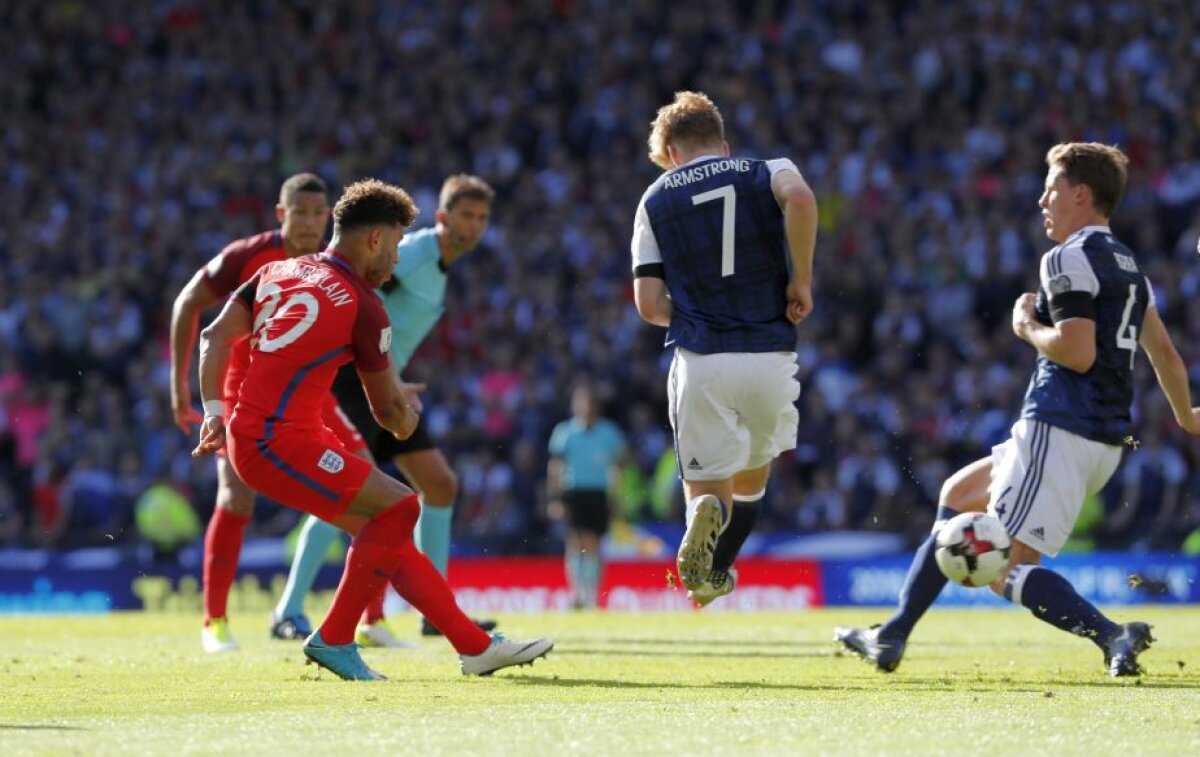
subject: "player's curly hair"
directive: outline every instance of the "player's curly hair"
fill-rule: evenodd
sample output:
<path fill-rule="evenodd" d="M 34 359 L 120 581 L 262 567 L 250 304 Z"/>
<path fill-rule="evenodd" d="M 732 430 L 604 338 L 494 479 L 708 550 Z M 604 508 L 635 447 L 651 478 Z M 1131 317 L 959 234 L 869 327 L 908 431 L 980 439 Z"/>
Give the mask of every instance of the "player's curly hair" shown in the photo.
<path fill-rule="evenodd" d="M 279 198 L 279 203 L 286 206 L 291 203 L 297 193 L 319 193 L 325 196 L 329 195 L 326 183 L 316 174 L 306 172 L 293 175 L 286 179 L 281 186 Z"/>
<path fill-rule="evenodd" d="M 657 110 L 655 119 L 651 123 L 651 132 L 648 140 L 650 160 L 663 169 L 671 169 L 672 165 L 668 151 L 668 145 L 694 147 L 718 144 L 724 140 L 723 119 L 717 107 L 708 96 L 699 92 L 681 91 L 675 93 L 674 101 Z"/>
<path fill-rule="evenodd" d="M 485 180 L 470 174 L 461 173 L 449 176 L 444 181 L 439 194 L 439 210 L 448 211 L 461 199 L 472 199 L 482 201 L 490 206 L 495 196 L 495 191 Z"/>
<path fill-rule="evenodd" d="M 1127 180 L 1128 158 L 1118 147 L 1095 143 L 1070 142 L 1057 144 L 1046 153 L 1047 166 L 1060 168 L 1062 174 L 1072 186 L 1083 184 L 1091 188 L 1093 207 L 1104 217 L 1111 217 L 1121 200 Z"/>
<path fill-rule="evenodd" d="M 366 179 L 354 183 L 347 187 L 333 209 L 335 234 L 367 226 L 400 224 L 405 227 L 411 226 L 417 215 L 418 209 L 409 194 L 401 188 L 375 179 Z"/>

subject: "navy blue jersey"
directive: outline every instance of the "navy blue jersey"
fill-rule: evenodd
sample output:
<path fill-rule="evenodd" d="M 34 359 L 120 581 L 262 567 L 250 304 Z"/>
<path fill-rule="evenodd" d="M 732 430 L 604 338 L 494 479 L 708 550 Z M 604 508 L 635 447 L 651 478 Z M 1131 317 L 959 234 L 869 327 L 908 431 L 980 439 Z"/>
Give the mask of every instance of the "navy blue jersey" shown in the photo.
<path fill-rule="evenodd" d="M 1040 268 L 1040 284 L 1036 302 L 1036 318 L 1046 326 L 1075 316 L 1095 320 L 1096 359 L 1091 369 L 1082 374 L 1057 364 L 1040 354 L 1027 391 L 1021 417 L 1043 421 L 1091 440 L 1109 444 L 1120 444 L 1132 433 L 1133 365 L 1146 309 L 1154 304 L 1153 293 L 1131 250 L 1115 238 L 1106 226 L 1089 226 L 1079 230 L 1043 257 Z"/>
<path fill-rule="evenodd" d="M 638 209 L 631 243 L 635 276 L 655 276 L 664 279 L 673 306 L 666 342 L 698 353 L 794 351 L 797 332 L 786 316 L 786 289 L 789 279 L 788 255 L 782 211 L 771 187 L 772 176 L 780 170 L 797 170 L 791 160 L 763 160 L 708 156 L 666 172 L 645 192 Z"/>

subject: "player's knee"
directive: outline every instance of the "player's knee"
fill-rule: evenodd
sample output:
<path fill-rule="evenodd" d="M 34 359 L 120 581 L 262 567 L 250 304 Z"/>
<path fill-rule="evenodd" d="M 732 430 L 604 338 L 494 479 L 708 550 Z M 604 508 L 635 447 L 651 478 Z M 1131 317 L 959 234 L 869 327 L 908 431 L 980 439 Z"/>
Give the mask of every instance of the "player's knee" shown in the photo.
<path fill-rule="evenodd" d="M 388 535 L 387 539 L 401 542 L 410 540 L 420 514 L 420 506 L 418 500 L 407 488 L 408 494 L 395 500 L 371 518 L 371 522 L 383 528 Z"/>
<path fill-rule="evenodd" d="M 450 467 L 443 467 L 427 481 L 423 493 L 427 504 L 434 506 L 450 506 L 456 498 L 459 487 L 458 477 Z"/>
<path fill-rule="evenodd" d="M 254 499 L 254 492 L 248 489 L 242 490 L 233 487 L 223 486 L 218 489 L 216 504 L 218 508 L 230 511 L 240 516 L 247 517 L 253 513 Z"/>

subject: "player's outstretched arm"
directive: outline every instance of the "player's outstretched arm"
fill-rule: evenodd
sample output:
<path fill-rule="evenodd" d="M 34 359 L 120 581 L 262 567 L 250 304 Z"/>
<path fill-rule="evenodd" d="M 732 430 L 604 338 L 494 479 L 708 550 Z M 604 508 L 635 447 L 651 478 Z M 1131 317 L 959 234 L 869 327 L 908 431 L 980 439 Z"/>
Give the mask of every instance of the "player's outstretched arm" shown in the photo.
<path fill-rule="evenodd" d="M 419 413 L 410 403 L 404 393 L 398 392 L 396 375 L 390 366 L 379 371 L 367 372 L 359 371 L 359 375 L 367 397 L 372 414 L 376 421 L 398 439 L 407 439 L 415 431 L 420 418 Z"/>
<path fill-rule="evenodd" d="M 812 271 L 818 220 L 818 209 L 814 193 L 800 174 L 791 170 L 781 170 L 772 177 L 772 190 L 783 212 L 786 236 L 792 267 L 792 275 L 787 291 L 787 317 L 793 323 L 798 323 L 810 314 L 813 308 L 811 289 L 812 281 Z"/>
<path fill-rule="evenodd" d="M 1146 311 L 1143 321 L 1142 332 L 1139 342 L 1149 359 L 1155 372 L 1159 385 L 1166 396 L 1178 425 L 1190 434 L 1200 434 L 1200 408 L 1192 408 L 1187 369 L 1161 319 L 1155 306 L 1151 305 Z"/>
<path fill-rule="evenodd" d="M 251 313 L 239 293 L 239 297 L 230 299 L 217 318 L 200 335 L 199 380 L 204 409 L 204 416 L 199 444 L 193 451 L 193 456 L 200 456 L 214 452 L 225 444 L 225 410 L 222 395 L 222 379 L 226 371 L 233 345 L 250 335 L 252 326 Z M 257 282 L 253 278 L 243 289 L 251 287 Z"/>
<path fill-rule="evenodd" d="M 172 410 L 175 422 L 185 434 L 190 434 L 191 427 L 200 423 L 201 417 L 191 404 L 191 391 L 189 378 L 191 355 L 196 342 L 199 313 L 216 303 L 217 298 L 205 283 L 205 269 L 198 270 L 173 301 L 170 329 L 171 393 Z"/>

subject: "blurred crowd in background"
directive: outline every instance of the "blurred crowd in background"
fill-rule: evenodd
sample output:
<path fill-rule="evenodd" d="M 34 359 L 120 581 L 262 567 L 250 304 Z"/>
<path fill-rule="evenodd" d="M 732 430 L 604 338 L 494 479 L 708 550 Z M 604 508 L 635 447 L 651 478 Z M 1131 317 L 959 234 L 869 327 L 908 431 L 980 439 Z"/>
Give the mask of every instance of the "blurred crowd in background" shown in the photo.
<path fill-rule="evenodd" d="M 483 176 L 499 191 L 484 245 L 452 268 L 446 315 L 413 360 L 406 378 L 428 382 L 426 419 L 462 479 L 454 539 L 503 553 L 557 549 L 544 512 L 546 443 L 577 382 L 590 380 L 631 446 L 619 504 L 626 522 L 682 521 L 666 416 L 664 333 L 639 321 L 631 301 L 629 239 L 637 200 L 658 171 L 644 155 L 649 120 L 675 89 L 703 89 L 721 106 L 735 154 L 793 158 L 816 192 L 820 208 L 814 314 L 799 330 L 802 420 L 798 447 L 778 461 L 759 528 L 769 531 L 884 530 L 914 535 L 927 531 L 942 479 L 1007 436 L 1035 357 L 1010 331 L 1011 302 L 1036 286 L 1038 257 L 1049 248 L 1037 210 L 1047 148 L 1063 140 L 1117 143 L 1131 156 L 1129 187 L 1113 226 L 1152 278 L 1162 314 L 1195 378 L 1200 380 L 1200 65 L 1200 2 L 1014 0 L 878 2 L 442 2 L 19 0 L 0 9 L 0 547 L 133 544 L 142 530 L 194 540 L 213 505 L 215 469 L 170 422 L 166 332 L 171 301 L 193 272 L 231 240 L 273 227 L 278 184 L 290 173 L 312 169 L 336 188 L 369 175 L 408 187 L 430 226 L 443 176 L 463 170 Z M 1178 432 L 1144 359 L 1139 366 L 1138 432 L 1112 485 L 1086 509 L 1081 525 L 1082 546 L 1178 549 L 1200 524 L 1200 449 Z M 289 510 L 263 505 L 253 531 L 281 535 L 296 523 Z"/>

